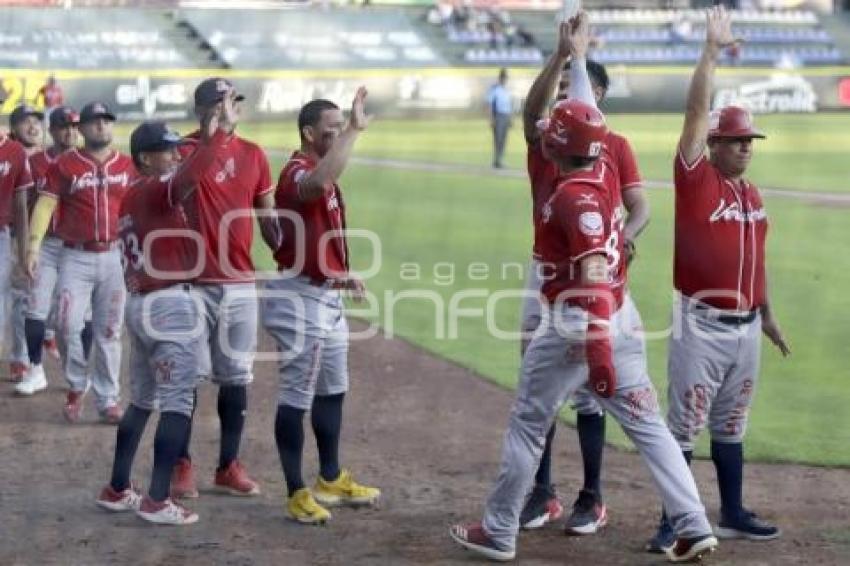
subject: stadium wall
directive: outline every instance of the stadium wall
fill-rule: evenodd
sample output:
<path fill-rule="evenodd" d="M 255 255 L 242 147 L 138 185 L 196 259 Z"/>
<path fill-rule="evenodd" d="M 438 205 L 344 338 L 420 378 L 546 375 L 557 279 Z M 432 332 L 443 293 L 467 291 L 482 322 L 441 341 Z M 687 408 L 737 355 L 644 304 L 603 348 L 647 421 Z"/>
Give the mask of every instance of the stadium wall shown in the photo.
<path fill-rule="evenodd" d="M 430 68 L 321 71 L 229 71 L 218 69 L 65 71 L 56 73 L 69 103 L 78 106 L 93 100 L 100 100 L 113 106 L 121 119 L 138 120 L 153 117 L 174 120 L 190 116 L 192 90 L 201 79 L 210 76 L 229 77 L 248 98 L 244 110 L 246 119 L 260 120 L 293 115 L 307 101 L 319 96 L 347 105 L 358 84 L 369 86 L 371 106 L 380 116 L 411 117 L 436 114 L 479 115 L 486 113 L 485 92 L 494 81 L 497 70 L 490 68 Z M 850 67 L 823 67 L 790 72 L 773 69 L 725 68 L 718 73 L 714 104 L 743 103 L 757 112 L 807 112 L 850 110 Z M 688 79 L 692 71 L 690 67 L 634 67 L 608 66 L 612 81 L 606 105 L 607 112 L 679 112 L 683 110 Z M 0 71 L 0 81 L 5 97 L 0 113 L 8 114 L 21 102 L 35 103 L 37 91 L 47 77 L 46 71 L 11 69 Z M 537 69 L 511 69 L 509 86 L 515 95 L 515 110 L 519 110 Z"/>

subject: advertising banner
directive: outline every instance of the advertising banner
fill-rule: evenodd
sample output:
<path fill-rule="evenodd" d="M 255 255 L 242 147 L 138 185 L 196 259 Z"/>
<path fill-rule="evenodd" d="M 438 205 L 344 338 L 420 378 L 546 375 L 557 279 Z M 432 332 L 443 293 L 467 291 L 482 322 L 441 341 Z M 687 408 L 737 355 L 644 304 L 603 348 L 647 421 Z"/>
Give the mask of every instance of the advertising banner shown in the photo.
<path fill-rule="evenodd" d="M 395 69 L 381 70 L 233 72 L 210 70 L 132 72 L 128 71 L 75 72 L 57 76 L 68 103 L 79 107 L 90 101 L 99 100 L 109 104 L 120 119 L 134 121 L 153 118 L 179 120 L 191 117 L 193 88 L 205 77 L 219 74 L 229 78 L 246 98 L 243 108 L 244 119 L 258 120 L 295 115 L 304 103 L 315 98 L 327 98 L 346 108 L 358 86 L 364 83 L 370 91 L 370 109 L 379 115 L 391 117 L 411 117 L 441 114 L 486 115 L 485 91 L 496 81 L 497 69 L 447 69 Z M 749 108 L 756 113 L 812 112 L 850 109 L 850 68 L 831 68 L 801 72 L 749 69 L 732 69 L 718 73 L 713 100 L 715 107 L 735 103 Z M 678 113 L 683 112 L 691 68 L 644 68 L 608 66 L 611 83 L 605 104 L 605 112 Z M 20 103 L 38 104 L 37 93 L 47 76 L 44 72 L 0 70 L 0 88 L 4 97 L 0 112 L 7 115 Z M 514 95 L 514 110 L 519 111 L 536 72 L 528 68 L 510 70 L 508 86 Z"/>

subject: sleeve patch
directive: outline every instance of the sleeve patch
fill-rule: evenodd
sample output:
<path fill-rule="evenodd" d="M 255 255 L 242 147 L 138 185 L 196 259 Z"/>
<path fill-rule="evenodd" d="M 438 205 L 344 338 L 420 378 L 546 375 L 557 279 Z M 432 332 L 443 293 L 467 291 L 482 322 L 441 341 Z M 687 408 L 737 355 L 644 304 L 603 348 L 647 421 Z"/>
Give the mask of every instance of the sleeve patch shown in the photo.
<path fill-rule="evenodd" d="M 599 236 L 603 235 L 604 229 L 604 224 L 602 215 L 598 212 L 582 212 L 579 217 L 579 228 L 582 233 L 588 236 Z"/>

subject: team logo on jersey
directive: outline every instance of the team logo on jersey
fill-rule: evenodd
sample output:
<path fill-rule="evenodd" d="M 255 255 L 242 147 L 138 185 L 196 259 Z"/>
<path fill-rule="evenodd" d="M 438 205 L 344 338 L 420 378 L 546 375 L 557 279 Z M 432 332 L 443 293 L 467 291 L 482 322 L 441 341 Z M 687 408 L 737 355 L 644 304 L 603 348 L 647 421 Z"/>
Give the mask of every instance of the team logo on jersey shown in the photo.
<path fill-rule="evenodd" d="M 11 170 L 11 163 L 8 161 L 2 161 L 4 162 L 0 162 L 0 175 L 4 176 L 8 175 Z"/>
<path fill-rule="evenodd" d="M 235 162 L 234 158 L 230 157 L 225 163 L 224 168 L 216 174 L 215 179 L 217 183 L 222 183 L 228 178 L 236 178 L 235 167 Z"/>
<path fill-rule="evenodd" d="M 709 217 L 709 221 L 712 223 L 720 221 L 747 222 L 755 222 L 764 220 L 768 217 L 763 207 L 758 209 L 743 212 L 738 202 L 732 202 L 727 205 L 725 199 L 721 198 L 718 206 Z"/>
<path fill-rule="evenodd" d="M 129 182 L 129 175 L 125 172 L 114 175 L 108 175 L 104 177 L 99 177 L 89 171 L 80 176 L 73 176 L 71 183 L 70 193 L 73 194 L 81 190 L 88 189 L 97 189 L 103 182 L 104 186 L 115 185 L 126 186 Z"/>
<path fill-rule="evenodd" d="M 587 205 L 597 207 L 599 206 L 594 194 L 591 193 L 587 194 L 582 193 L 576 201 L 578 205 Z"/>
<path fill-rule="evenodd" d="M 588 236 L 602 236 L 604 231 L 603 228 L 604 224 L 602 215 L 597 212 L 585 212 L 579 215 L 579 228 L 582 233 Z"/>

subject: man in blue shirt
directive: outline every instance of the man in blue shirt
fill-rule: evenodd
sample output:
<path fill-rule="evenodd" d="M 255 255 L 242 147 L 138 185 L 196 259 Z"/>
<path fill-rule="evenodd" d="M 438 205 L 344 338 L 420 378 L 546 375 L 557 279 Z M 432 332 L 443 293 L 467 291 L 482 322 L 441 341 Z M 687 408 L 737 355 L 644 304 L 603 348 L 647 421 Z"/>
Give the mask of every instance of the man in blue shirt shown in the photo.
<path fill-rule="evenodd" d="M 508 131 L 511 125 L 511 114 L 512 106 L 511 95 L 506 86 L 508 78 L 507 69 L 502 67 L 499 74 L 498 84 L 493 85 L 488 91 L 487 100 L 490 110 L 491 122 L 494 138 L 494 149 L 493 168 L 503 168 L 502 160 Z"/>

